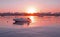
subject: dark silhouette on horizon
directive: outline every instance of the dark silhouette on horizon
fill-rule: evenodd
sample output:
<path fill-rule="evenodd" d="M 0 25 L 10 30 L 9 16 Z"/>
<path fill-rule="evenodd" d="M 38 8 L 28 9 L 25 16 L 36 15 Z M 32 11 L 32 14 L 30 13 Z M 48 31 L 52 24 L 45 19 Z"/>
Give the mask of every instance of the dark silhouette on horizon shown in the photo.
<path fill-rule="evenodd" d="M 49 12 L 51 13 L 47 12 L 49 13 L 32 13 L 34 14 L 28 13 L 0 13 L 0 16 L 60 16 L 60 12 L 53 13 Z"/>

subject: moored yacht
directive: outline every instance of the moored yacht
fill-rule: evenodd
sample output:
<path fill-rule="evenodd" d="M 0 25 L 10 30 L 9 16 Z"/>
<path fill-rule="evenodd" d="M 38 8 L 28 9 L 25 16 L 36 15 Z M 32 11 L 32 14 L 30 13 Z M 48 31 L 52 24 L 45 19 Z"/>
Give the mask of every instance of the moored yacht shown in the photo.
<path fill-rule="evenodd" d="M 31 19 L 29 18 L 17 18 L 13 19 L 15 22 L 16 24 L 17 22 L 22 23 L 23 22 L 24 23 L 28 23 L 26 22 L 30 23 L 31 21 Z"/>

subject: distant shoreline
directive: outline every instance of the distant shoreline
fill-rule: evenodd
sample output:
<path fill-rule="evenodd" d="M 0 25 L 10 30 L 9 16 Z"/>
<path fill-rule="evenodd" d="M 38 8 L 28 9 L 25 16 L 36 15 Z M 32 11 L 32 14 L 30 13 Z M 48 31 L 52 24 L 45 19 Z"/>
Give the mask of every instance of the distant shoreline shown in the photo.
<path fill-rule="evenodd" d="M 52 13 L 36 13 L 32 14 L 24 13 L 0 13 L 0 16 L 60 16 L 60 13 L 56 14 L 57 13 L 50 14 Z"/>

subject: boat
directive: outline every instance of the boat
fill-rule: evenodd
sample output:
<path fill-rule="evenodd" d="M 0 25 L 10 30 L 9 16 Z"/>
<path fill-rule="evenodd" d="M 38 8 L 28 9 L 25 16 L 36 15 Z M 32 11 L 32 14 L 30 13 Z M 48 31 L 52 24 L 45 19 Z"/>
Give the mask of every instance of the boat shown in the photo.
<path fill-rule="evenodd" d="M 13 19 L 15 21 L 15 23 L 19 22 L 20 23 L 30 23 L 31 21 L 31 19 L 29 18 L 17 18 Z"/>

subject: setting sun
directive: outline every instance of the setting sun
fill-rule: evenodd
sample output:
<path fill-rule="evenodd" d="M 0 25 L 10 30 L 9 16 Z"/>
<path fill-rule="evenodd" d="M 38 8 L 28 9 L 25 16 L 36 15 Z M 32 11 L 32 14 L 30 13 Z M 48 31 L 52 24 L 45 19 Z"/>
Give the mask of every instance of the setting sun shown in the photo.
<path fill-rule="evenodd" d="M 37 11 L 38 10 L 34 7 L 28 7 L 26 12 L 29 13 L 36 13 Z"/>

